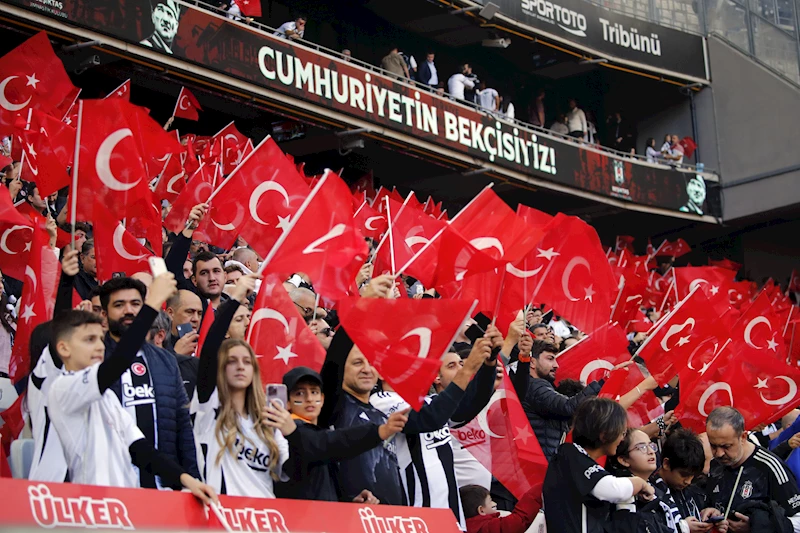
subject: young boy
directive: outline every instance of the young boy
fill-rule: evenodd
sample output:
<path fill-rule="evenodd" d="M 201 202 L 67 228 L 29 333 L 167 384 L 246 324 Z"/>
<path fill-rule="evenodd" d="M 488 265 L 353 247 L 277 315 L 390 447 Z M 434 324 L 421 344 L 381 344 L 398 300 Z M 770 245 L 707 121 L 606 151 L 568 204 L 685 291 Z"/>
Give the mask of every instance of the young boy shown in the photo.
<path fill-rule="evenodd" d="M 286 373 L 282 379 L 288 390 L 289 410 L 298 429 L 285 435 L 290 447 L 289 459 L 284 465 L 284 471 L 290 478 L 290 482 L 277 484 L 275 488 L 277 497 L 286 498 L 331 501 L 339 501 L 333 469 L 336 461 L 353 458 L 377 446 L 403 430 L 407 418 L 404 413 L 394 413 L 384 425 L 366 424 L 343 429 L 330 430 L 316 426 L 325 400 L 322 390 L 322 379 L 318 373 L 307 367 L 297 367 Z M 369 490 L 364 490 L 353 500 L 360 503 L 380 503 Z"/>
<path fill-rule="evenodd" d="M 700 531 L 711 530 L 710 525 L 702 522 L 700 518 L 700 511 L 705 508 L 704 492 L 691 484 L 693 479 L 702 473 L 705 463 L 705 455 L 702 443 L 699 437 L 688 429 L 680 429 L 671 433 L 662 447 L 662 466 L 652 475 L 650 479 L 663 505 L 669 506 L 668 512 L 672 514 L 676 524 L 680 524 L 681 530 Z"/>
<path fill-rule="evenodd" d="M 139 487 L 139 476 L 134 466 L 161 477 L 165 486 L 184 486 L 205 503 L 217 499 L 213 489 L 185 473 L 174 460 L 152 448 L 110 387 L 130 366 L 137 373 L 135 358 L 159 309 L 177 289 L 173 274 L 164 274 L 155 279 L 145 299 L 145 305 L 122 337 L 112 355 L 106 360 L 102 320 L 96 314 L 83 311 L 68 311 L 54 320 L 51 345 L 63 362 L 63 373 L 54 379 L 47 396 L 47 403 L 52 423 L 62 443 L 70 479 L 73 483 L 132 488 Z"/>
<path fill-rule="evenodd" d="M 466 519 L 467 533 L 523 533 L 531 526 L 541 507 L 541 486 L 532 487 L 518 502 L 511 514 L 501 517 L 496 504 L 492 499 L 488 490 L 480 485 L 467 485 L 460 488 L 460 495 L 464 512 Z"/>

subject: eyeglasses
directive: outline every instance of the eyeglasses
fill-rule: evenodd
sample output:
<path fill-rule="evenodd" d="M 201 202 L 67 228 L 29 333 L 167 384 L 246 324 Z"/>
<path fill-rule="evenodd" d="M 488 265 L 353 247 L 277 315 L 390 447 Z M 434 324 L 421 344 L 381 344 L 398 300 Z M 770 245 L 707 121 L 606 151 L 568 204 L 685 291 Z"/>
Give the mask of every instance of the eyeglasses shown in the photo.
<path fill-rule="evenodd" d="M 325 328 L 319 331 L 318 334 L 321 334 L 327 337 L 331 336 L 332 330 L 329 326 L 328 328 Z"/>
<path fill-rule="evenodd" d="M 655 453 L 658 448 L 657 443 L 641 443 L 637 444 L 631 448 L 628 452 L 629 453 L 635 450 L 641 453 L 646 454 L 648 451 L 648 449 Z"/>
<path fill-rule="evenodd" d="M 301 312 L 301 314 L 305 317 L 309 317 L 307 316 L 313 315 L 313 309 L 306 307 L 304 307 L 295 302 L 293 302 Z"/>

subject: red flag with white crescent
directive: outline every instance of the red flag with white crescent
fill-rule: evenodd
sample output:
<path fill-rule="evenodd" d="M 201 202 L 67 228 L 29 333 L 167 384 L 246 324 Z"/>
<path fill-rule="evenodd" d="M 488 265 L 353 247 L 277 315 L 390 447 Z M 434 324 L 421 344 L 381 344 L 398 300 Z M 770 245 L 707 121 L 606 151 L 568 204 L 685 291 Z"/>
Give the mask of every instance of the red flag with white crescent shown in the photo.
<path fill-rule="evenodd" d="M 585 384 L 604 379 L 609 371 L 619 364 L 631 358 L 628 352 L 628 341 L 623 330 L 615 323 L 609 323 L 602 326 L 562 352 L 557 356 L 558 368 L 556 372 L 556 378 L 559 382 L 564 379 L 571 379 L 580 381 Z"/>
<path fill-rule="evenodd" d="M 148 260 L 153 254 L 146 248 L 132 235 L 125 228 L 109 211 L 95 207 L 93 221 L 97 265 L 97 279 L 102 282 L 108 281 L 115 273 L 122 272 L 127 276 L 140 272 L 150 272 Z"/>
<path fill-rule="evenodd" d="M 115 89 L 106 96 L 105 99 L 114 98 L 121 98 L 130 101 L 130 93 L 131 81 L 132 80 L 128 79 Z"/>
<path fill-rule="evenodd" d="M 198 111 L 202 111 L 202 108 L 194 95 L 189 90 L 182 86 L 178 97 L 173 115 L 177 118 L 181 118 L 189 120 L 198 121 L 199 119 L 199 115 Z"/>

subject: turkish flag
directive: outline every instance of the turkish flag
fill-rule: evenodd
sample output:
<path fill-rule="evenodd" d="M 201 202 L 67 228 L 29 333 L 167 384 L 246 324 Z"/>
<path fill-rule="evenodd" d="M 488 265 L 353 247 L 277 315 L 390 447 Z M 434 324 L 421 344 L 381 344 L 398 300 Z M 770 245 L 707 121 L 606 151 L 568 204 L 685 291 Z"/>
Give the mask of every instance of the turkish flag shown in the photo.
<path fill-rule="evenodd" d="M 364 237 L 369 237 L 373 239 L 378 239 L 388 228 L 386 216 L 378 213 L 370 206 L 368 201 L 365 199 L 358 205 L 353 204 L 356 210 L 354 214 L 354 222 L 356 226 L 361 232 Z"/>
<path fill-rule="evenodd" d="M 594 331 L 608 322 L 611 307 L 618 293 L 618 282 L 614 277 L 595 230 L 579 218 L 558 214 L 548 225 L 545 236 L 537 246 L 536 263 L 527 267 L 541 270 L 528 280 L 534 285 L 534 298 L 540 302 L 545 302 L 583 331 Z"/>
<path fill-rule="evenodd" d="M 728 290 L 733 281 L 737 272 L 719 267 L 706 266 L 704 267 L 685 267 L 673 268 L 678 298 L 684 299 L 697 285 L 703 290 L 711 305 L 715 306 L 718 316 L 729 306 L 729 297 Z"/>
<path fill-rule="evenodd" d="M 473 307 L 472 303 L 464 300 L 436 299 L 432 300 L 357 298 L 348 298 L 340 301 L 338 311 L 341 323 L 350 337 L 386 382 L 416 410 L 420 408 L 441 365 L 441 357 L 446 353 L 464 322 L 470 317 Z"/>
<path fill-rule="evenodd" d="M 749 347 L 757 358 L 774 358 L 782 361 L 786 361 L 786 354 L 782 340 L 785 323 L 772 306 L 768 297 L 762 291 L 750 307 L 745 310 L 732 332 L 731 338 L 734 343 L 741 343 Z"/>
<path fill-rule="evenodd" d="M 139 147 L 139 151 L 146 168 L 148 180 L 158 174 L 162 169 L 168 155 L 182 153 L 184 149 L 180 142 L 176 132 L 166 132 L 161 125 L 149 116 L 149 110 L 143 107 L 124 102 L 123 109 L 125 109 L 130 123 L 133 127 L 134 136 Z"/>
<path fill-rule="evenodd" d="M 742 305 L 746 304 L 749 305 L 752 297 L 751 290 L 752 282 L 748 281 L 736 281 L 731 283 L 728 289 L 728 300 L 730 305 L 737 309 L 741 309 Z"/>
<path fill-rule="evenodd" d="M 524 257 L 542 238 L 543 232 L 517 215 L 491 188 L 487 187 L 482 190 L 450 223 L 470 244 L 500 263 L 513 263 Z"/>
<path fill-rule="evenodd" d="M 171 203 L 175 202 L 179 194 L 183 189 L 186 183 L 186 173 L 181 163 L 181 158 L 179 154 L 169 154 L 154 191 L 154 197 L 158 200 L 167 200 Z"/>
<path fill-rule="evenodd" d="M 210 300 L 207 300 L 207 305 L 203 314 L 202 320 L 198 332 L 198 342 L 193 355 L 195 357 L 200 357 L 201 351 L 209 330 L 215 319 L 215 312 L 213 308 L 210 304 Z"/>
<path fill-rule="evenodd" d="M 194 95 L 189 90 L 182 86 L 176 104 L 173 115 L 175 117 L 195 121 L 199 121 L 199 115 L 198 111 L 202 111 L 202 108 Z"/>
<path fill-rule="evenodd" d="M 534 487 L 540 487 L 543 482 L 548 463 L 532 430 L 506 371 L 504 371 L 503 381 L 481 413 L 468 424 L 452 431 L 453 436 L 497 479 L 518 499 Z"/>
<path fill-rule="evenodd" d="M 615 243 L 615 251 L 619 252 L 620 251 L 626 249 L 633 250 L 633 243 L 635 239 L 633 236 L 623 235 L 617 235 Z"/>
<path fill-rule="evenodd" d="M 97 206 L 94 211 L 93 226 L 95 243 L 97 250 L 96 256 L 97 264 L 97 277 L 98 281 L 104 282 L 112 278 L 114 273 L 122 272 L 129 276 L 137 272 L 150 272 L 148 258 L 153 254 L 137 241 L 111 213 Z"/>
<path fill-rule="evenodd" d="M 653 255 L 656 256 L 671 256 L 675 258 L 683 256 L 691 251 L 691 247 L 683 239 L 679 238 L 676 241 L 672 242 L 665 240 Z"/>
<path fill-rule="evenodd" d="M 31 119 L 27 129 L 38 132 L 46 137 L 49 146 L 55 156 L 64 168 L 71 166 L 74 155 L 76 132 L 75 128 L 63 122 L 52 116 L 38 110 L 33 110 L 31 114 Z"/>
<path fill-rule="evenodd" d="M 33 234 L 33 227 L 30 220 L 23 216 L 14 206 L 10 198 L 10 193 L 5 186 L 0 186 L 0 268 L 4 274 L 18 280 L 23 280 L 29 260 Z"/>
<path fill-rule="evenodd" d="M 371 205 L 375 210 L 382 214 L 386 207 L 386 203 L 383 199 L 384 197 L 389 196 L 389 191 L 382 186 L 381 185 L 372 200 Z M 402 198 L 401 201 L 402 204 Z"/>
<path fill-rule="evenodd" d="M 195 141 L 197 136 L 192 134 L 189 134 L 182 137 L 180 141 L 184 146 L 184 151 L 182 155 L 182 164 L 188 175 L 192 175 L 199 167 L 200 162 L 199 161 L 196 149 Z"/>
<path fill-rule="evenodd" d="M 139 141 L 137 122 L 133 106 L 123 99 L 115 98 L 104 100 L 79 100 L 79 111 L 78 141 L 80 145 L 79 157 L 75 163 L 77 167 L 77 189 L 70 192 L 81 198 L 92 198 L 92 202 L 79 202 L 79 219 L 91 219 L 93 206 L 102 206 L 115 213 L 124 213 L 129 205 L 143 198 L 151 203 L 151 193 L 148 187 L 149 180 L 142 151 L 142 145 Z"/>
<path fill-rule="evenodd" d="M 223 174 L 226 175 L 232 173 L 236 167 L 242 160 L 244 156 L 244 150 L 249 138 L 240 132 L 236 127 L 232 120 L 230 123 L 211 138 L 212 146 L 216 140 L 220 143 L 220 148 L 221 158 L 223 165 Z"/>
<path fill-rule="evenodd" d="M 372 199 L 375 198 L 376 192 L 374 185 L 374 178 L 373 171 L 371 170 L 358 179 L 351 185 L 351 189 L 354 193 L 361 192 L 365 193 L 367 199 L 372 206 Z"/>
<path fill-rule="evenodd" d="M 647 287 L 648 279 L 645 275 L 635 274 L 629 271 L 622 276 L 623 285 L 617 296 L 616 302 L 612 310 L 611 321 L 619 323 L 625 331 L 629 331 L 630 327 L 630 323 L 638 318 L 641 308 L 646 306 L 645 298 L 647 295 Z"/>
<path fill-rule="evenodd" d="M 56 192 L 65 187 L 70 185 L 70 178 L 63 163 L 58 159 L 45 134 L 30 130 L 20 131 L 22 151 L 24 155 L 23 159 L 24 163 L 22 171 L 27 179 L 36 183 L 40 196 L 45 197 Z"/>
<path fill-rule="evenodd" d="M 709 266 L 715 266 L 728 269 L 737 272 L 742 268 L 742 264 L 732 261 L 726 258 L 719 260 L 713 260 L 709 257 Z"/>
<path fill-rule="evenodd" d="M 556 372 L 556 377 L 559 382 L 564 379 L 571 379 L 580 381 L 585 384 L 605 378 L 607 373 L 617 365 L 631 358 L 628 352 L 628 341 L 623 330 L 615 323 L 609 323 L 602 326 L 559 354 L 557 358 L 558 368 Z"/>
<path fill-rule="evenodd" d="M 703 350 L 704 343 L 724 340 L 729 333 L 722 323 L 710 312 L 709 305 L 704 293 L 697 287 L 686 297 L 677 304 L 673 310 L 658 323 L 636 353 L 645 361 L 649 371 L 661 385 L 667 382 L 684 369 L 697 350 Z"/>
<path fill-rule="evenodd" d="M 127 101 L 130 101 L 130 93 L 131 81 L 132 80 L 128 79 L 107 95 L 104 99 L 115 98 L 121 98 Z"/>
<path fill-rule="evenodd" d="M 0 417 L 3 421 L 2 427 L 0 427 L 0 441 L 4 447 L 9 446 L 11 442 L 17 439 L 21 434 L 25 424 L 25 420 L 22 411 L 22 407 L 25 397 L 24 392 L 17 397 L 12 405 L 0 413 Z"/>
<path fill-rule="evenodd" d="M 68 93 L 66 97 L 53 109 L 49 113 L 56 118 L 68 125 L 75 127 L 77 123 L 77 101 L 82 91 L 83 90 L 74 86 Z"/>
<path fill-rule="evenodd" d="M 267 137 L 242 162 L 236 169 L 218 188 L 211 201 L 211 208 L 200 227 L 217 246 L 228 250 L 239 233 L 260 256 L 265 256 L 289 225 L 292 218 L 310 192 L 294 166 L 284 157 L 283 153 L 271 137 Z M 347 207 L 352 218 L 351 200 L 348 192 Z M 220 237 L 214 238 L 215 232 Z"/>
<path fill-rule="evenodd" d="M 215 177 L 219 174 L 217 165 L 211 166 L 202 163 L 198 169 L 191 177 L 186 185 L 181 191 L 164 221 L 164 227 L 174 233 L 179 233 L 185 229 L 189 214 L 194 206 L 202 203 L 206 203 L 214 190 Z"/>
<path fill-rule="evenodd" d="M 270 275 L 263 280 L 257 296 L 247 335 L 247 340 L 253 348 L 259 360 L 262 383 L 281 383 L 284 374 L 295 367 L 304 366 L 319 371 L 324 363 L 326 352 L 319 340 L 309 328 L 283 286 L 281 277 Z"/>
<path fill-rule="evenodd" d="M 292 216 L 289 225 L 266 256 L 261 268 L 265 271 L 287 276 L 295 272 L 304 272 L 310 277 L 317 292 L 328 299 L 336 301 L 349 294 L 356 275 L 367 256 L 367 245 L 353 222 L 353 210 L 349 188 L 339 176 L 327 170 L 315 188 Z"/>
<path fill-rule="evenodd" d="M 262 16 L 261 0 L 235 0 L 236 4 L 239 5 L 241 11 L 244 16 L 254 18 Z"/>
<path fill-rule="evenodd" d="M 37 227 L 34 231 L 30 255 L 25 270 L 23 288 L 21 297 L 20 312 L 14 344 L 9 365 L 9 377 L 12 383 L 16 383 L 27 375 L 30 369 L 30 356 L 29 343 L 34 327 L 49 320 L 52 316 L 55 303 L 55 290 L 47 291 L 46 284 L 47 280 L 54 281 L 58 275 L 59 270 L 59 260 L 49 245 L 50 235 L 41 227 Z"/>
<path fill-rule="evenodd" d="M 645 378 L 638 364 L 634 364 L 613 371 L 606 380 L 598 396 L 611 399 L 618 402 L 620 398 L 638 386 Z M 647 390 L 627 411 L 629 427 L 638 428 L 648 424 L 655 419 L 664 414 L 664 407 L 652 391 Z"/>
<path fill-rule="evenodd" d="M 42 31 L 27 40 L 0 59 L 0 122 L 0 135 L 12 134 L 16 117 L 21 115 L 26 116 L 29 109 L 37 109 L 48 112 L 53 110 L 73 93 L 75 89 L 61 61 L 54 52 L 46 33 Z"/>

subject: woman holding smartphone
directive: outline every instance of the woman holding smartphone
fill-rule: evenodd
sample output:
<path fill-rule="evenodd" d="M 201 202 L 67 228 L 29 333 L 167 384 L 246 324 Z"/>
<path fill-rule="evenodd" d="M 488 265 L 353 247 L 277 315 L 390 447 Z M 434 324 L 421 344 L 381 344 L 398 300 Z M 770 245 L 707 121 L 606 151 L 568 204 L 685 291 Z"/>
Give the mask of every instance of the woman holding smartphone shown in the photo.
<path fill-rule="evenodd" d="M 274 499 L 274 482 L 280 480 L 282 467 L 289 457 L 288 444 L 281 432 L 276 432 L 268 417 L 275 407 L 268 407 L 264 388 L 261 382 L 258 360 L 249 344 L 242 340 L 230 339 L 223 341 L 234 315 L 241 304 L 246 303 L 247 292 L 254 289 L 257 275 L 249 275 L 241 278 L 230 294 L 231 299 L 220 306 L 201 350 L 196 391 L 191 406 L 191 413 L 195 416 L 194 431 L 197 444 L 199 469 L 206 482 L 220 494 Z"/>

